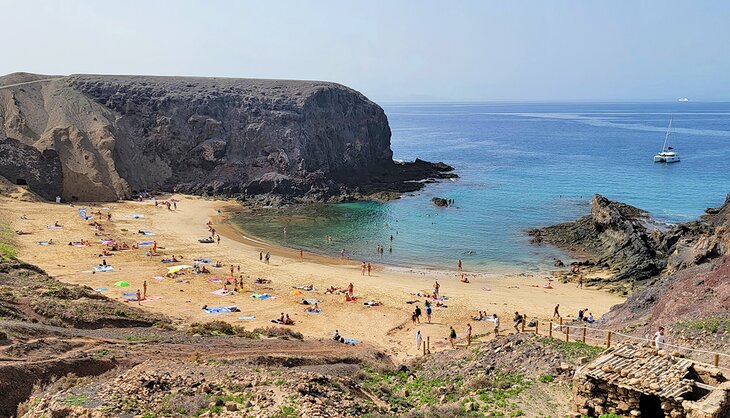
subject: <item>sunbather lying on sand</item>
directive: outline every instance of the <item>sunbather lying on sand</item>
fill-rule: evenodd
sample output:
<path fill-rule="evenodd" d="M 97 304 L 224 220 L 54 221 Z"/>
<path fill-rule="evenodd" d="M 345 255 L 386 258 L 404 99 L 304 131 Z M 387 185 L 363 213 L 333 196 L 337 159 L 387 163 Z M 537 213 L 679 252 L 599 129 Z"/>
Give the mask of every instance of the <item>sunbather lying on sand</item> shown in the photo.
<path fill-rule="evenodd" d="M 272 281 L 268 279 L 258 278 L 255 280 L 255 284 L 270 284 L 271 282 Z"/>

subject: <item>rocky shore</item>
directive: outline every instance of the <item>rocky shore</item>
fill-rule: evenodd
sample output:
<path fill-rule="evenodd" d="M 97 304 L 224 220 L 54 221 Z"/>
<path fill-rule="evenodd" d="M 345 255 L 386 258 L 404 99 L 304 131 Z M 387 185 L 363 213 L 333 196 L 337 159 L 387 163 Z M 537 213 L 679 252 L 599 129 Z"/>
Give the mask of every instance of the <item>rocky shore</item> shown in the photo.
<path fill-rule="evenodd" d="M 0 78 L 0 149 L 9 149 L 0 160 L 0 175 L 17 184 L 28 184 L 34 192 L 50 200 L 60 194 L 65 200 L 106 201 L 128 198 L 141 191 L 170 191 L 202 195 L 235 196 L 275 195 L 317 201 L 378 197 L 392 198 L 401 193 L 418 190 L 428 181 L 456 176 L 449 165 L 418 160 L 410 163 L 393 162 L 390 146 L 391 131 L 383 109 L 355 90 L 330 82 L 216 78 L 91 75 L 55 77 L 16 73 Z"/>
<path fill-rule="evenodd" d="M 600 195 L 594 195 L 591 205 L 591 214 L 574 221 L 528 231 L 534 245 L 549 244 L 569 250 L 583 260 L 577 264 L 586 270 L 602 270 L 610 272 L 608 276 L 587 280 L 585 284 L 603 286 L 624 293 L 629 293 L 655 281 L 662 273 L 669 275 L 724 256 L 730 248 L 730 194 L 721 208 L 707 208 L 706 214 L 696 221 L 674 225 L 661 225 L 653 221 L 645 211 L 619 202 L 611 201 Z"/>

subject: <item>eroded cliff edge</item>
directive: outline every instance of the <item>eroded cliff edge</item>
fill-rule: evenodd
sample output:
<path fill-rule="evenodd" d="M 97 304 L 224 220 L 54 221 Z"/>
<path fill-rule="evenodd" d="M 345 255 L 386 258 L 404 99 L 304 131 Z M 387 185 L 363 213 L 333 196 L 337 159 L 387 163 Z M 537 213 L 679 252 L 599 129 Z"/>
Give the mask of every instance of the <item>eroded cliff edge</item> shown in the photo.
<path fill-rule="evenodd" d="M 35 150 L 41 155 L 49 149 L 57 154 L 57 160 L 45 161 L 54 154 L 18 160 L 16 166 L 0 171 L 13 183 L 42 169 L 37 163 L 60 164 L 61 173 L 48 190 L 57 190 L 59 183 L 63 197 L 70 200 L 112 200 L 130 197 L 135 191 L 160 190 L 199 194 L 229 195 L 270 193 L 323 200 L 344 194 L 397 193 L 419 190 L 424 179 L 453 177 L 450 166 L 419 161 L 400 165 L 393 161 L 390 146 L 391 132 L 383 109 L 355 90 L 330 82 L 216 78 L 89 75 L 61 77 L 17 73 L 0 78 L 0 144 L 16 141 Z"/>

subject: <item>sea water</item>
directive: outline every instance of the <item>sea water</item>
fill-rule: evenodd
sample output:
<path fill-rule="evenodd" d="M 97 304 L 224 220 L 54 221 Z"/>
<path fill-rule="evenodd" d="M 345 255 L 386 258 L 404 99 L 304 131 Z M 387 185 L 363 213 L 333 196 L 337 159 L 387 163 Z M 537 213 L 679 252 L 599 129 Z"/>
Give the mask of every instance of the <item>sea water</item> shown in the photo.
<path fill-rule="evenodd" d="M 404 266 L 454 268 L 457 260 L 462 259 L 466 271 L 522 271 L 543 270 L 553 264 L 555 258 L 569 259 L 568 255 L 555 248 L 530 244 L 526 229 L 568 221 L 589 213 L 591 197 L 595 193 L 642 208 L 662 222 L 675 223 L 696 219 L 708 207 L 720 206 L 730 190 L 730 103 L 544 103 L 384 104 L 392 131 L 392 147 L 395 159 L 441 161 L 454 166 L 460 178 L 427 185 L 423 190 L 386 203 L 364 202 L 307 206 L 240 216 L 234 221 L 247 233 L 265 241 L 339 257 L 342 248 L 353 259 Z M 661 150 L 669 118 L 673 119 L 670 143 L 681 156 L 681 162 L 670 165 L 652 162 L 654 154 Z M 439 209 L 430 202 L 433 196 L 454 199 L 455 206 Z M 379 243 L 385 248 L 382 256 L 375 250 Z"/>

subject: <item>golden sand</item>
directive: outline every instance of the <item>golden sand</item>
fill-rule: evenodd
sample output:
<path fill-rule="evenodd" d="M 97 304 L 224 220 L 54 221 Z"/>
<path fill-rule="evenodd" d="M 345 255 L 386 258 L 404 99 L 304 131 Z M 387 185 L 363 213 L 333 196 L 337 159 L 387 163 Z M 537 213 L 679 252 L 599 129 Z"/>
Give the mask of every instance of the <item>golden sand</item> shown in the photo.
<path fill-rule="evenodd" d="M 399 359 L 416 355 L 415 334 L 418 328 L 424 337 L 430 336 L 432 349 L 446 349 L 449 326 L 453 326 L 462 337 L 467 323 L 472 323 L 474 335 L 491 332 L 492 322 L 471 321 L 471 316 L 480 311 L 500 314 L 503 332 L 510 330 L 515 310 L 545 320 L 550 319 L 555 305 L 559 303 L 564 317 L 574 316 L 579 309 L 588 307 L 597 319 L 613 305 L 623 302 L 624 298 L 598 290 L 577 289 L 571 284 L 552 283 L 553 289 L 543 289 L 545 276 L 487 274 L 468 274 L 471 283 L 461 283 L 457 272 L 423 270 L 411 272 L 375 265 L 371 277 L 361 275 L 359 262 L 305 254 L 301 259 L 298 251 L 268 246 L 243 236 L 226 223 L 226 212 L 243 209 L 235 203 L 178 195 L 178 210 L 168 210 L 165 205 L 155 206 L 153 201 L 109 203 L 86 207 L 92 212 L 106 207 L 113 215 L 110 223 L 102 216 L 103 236 L 130 244 L 157 240 L 159 256 L 149 257 L 144 254 L 150 247 L 117 252 L 106 260 L 115 270 L 111 272 L 93 273 L 93 267 L 101 262 L 102 243 L 88 222 L 79 216 L 78 205 L 30 202 L 0 198 L 0 208 L 4 221 L 14 229 L 33 233 L 19 236 L 15 240 L 19 258 L 39 266 L 61 281 L 86 285 L 92 288 L 107 288 L 104 295 L 123 301 L 122 293 L 136 292 L 147 279 L 149 296 L 162 297 L 141 304 L 142 309 L 163 313 L 183 322 L 225 320 L 250 328 L 275 325 L 269 321 L 287 312 L 296 322 L 293 329 L 313 338 L 329 338 L 336 328 L 342 335 L 377 347 Z M 448 308 L 434 308 L 432 324 L 412 325 L 411 313 L 416 305 L 405 301 L 417 300 L 424 312 L 423 299 L 413 295 L 418 292 L 430 292 L 435 280 L 439 281 Z M 171 278 L 153 279 L 166 274 L 170 265 L 192 265 L 195 257 L 222 261 L 224 268 L 214 269 L 206 263 L 212 274 L 195 275 L 188 269 L 183 277 L 190 283 L 182 284 Z M 222 283 L 208 282 L 210 277 L 229 278 L 231 265 L 236 266 L 235 276 L 244 275 L 246 291 L 230 296 L 220 296 L 210 293 L 222 288 Z M 345 288 L 353 282 L 357 302 L 345 302 L 343 295 L 323 294 L 327 287 Z M 220 244 L 201 244 L 197 240 L 209 236 L 206 224 L 210 219 L 222 237 Z M 242 312 L 209 315 L 202 310 L 203 304 L 210 307 L 236 305 Z M 321 314 L 306 314 L 303 298 L 320 300 Z M 292 296 L 292 287 L 313 284 L 318 290 Z M 259 261 L 259 251 L 272 251 L 271 263 L 267 265 Z M 165 264 L 159 260 L 174 255 L 183 257 L 180 263 Z M 249 297 L 253 293 L 268 293 L 276 299 L 259 300 Z M 69 241 L 90 240 L 91 247 L 68 246 Z M 367 300 L 381 301 L 384 306 L 370 307 L 362 305 Z M 271 279 L 271 284 L 253 285 L 255 278 Z M 130 282 L 131 287 L 115 287 L 114 283 L 121 280 Z M 242 321 L 239 316 L 256 315 L 256 320 Z M 154 236 L 139 235 L 138 230 L 154 231 Z M 55 245 L 40 245 L 36 242 L 54 240 Z M 58 229 L 46 228 L 57 221 L 63 228 Z M 131 219 L 130 214 L 142 214 L 143 218 Z M 223 215 L 218 216 L 217 209 L 224 209 Z"/>

